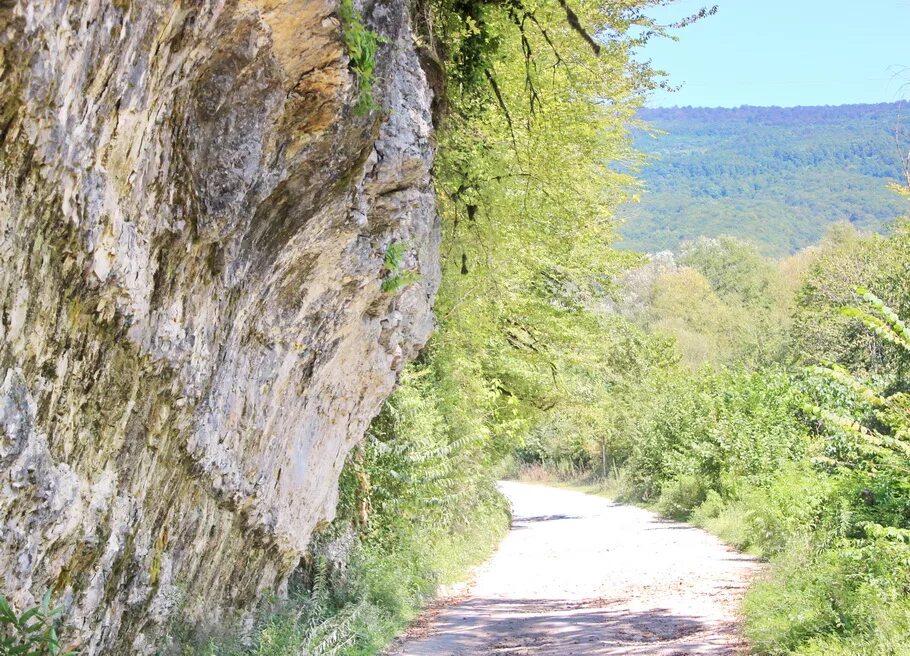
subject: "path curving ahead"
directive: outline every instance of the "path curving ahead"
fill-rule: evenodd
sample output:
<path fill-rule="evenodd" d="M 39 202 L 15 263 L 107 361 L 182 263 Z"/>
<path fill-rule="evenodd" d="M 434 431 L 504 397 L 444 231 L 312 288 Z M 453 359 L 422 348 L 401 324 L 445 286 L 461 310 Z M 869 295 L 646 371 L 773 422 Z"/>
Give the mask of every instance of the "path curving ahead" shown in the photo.
<path fill-rule="evenodd" d="M 738 633 L 737 612 L 747 581 L 759 566 L 752 558 L 738 553 L 705 532 L 685 524 L 667 521 L 645 510 L 574 491 L 504 481 L 500 487 L 513 504 L 513 527 L 492 559 L 476 571 L 474 580 L 464 595 L 427 612 L 389 653 L 395 656 L 675 656 L 701 655 L 724 656 L 745 652 Z"/>

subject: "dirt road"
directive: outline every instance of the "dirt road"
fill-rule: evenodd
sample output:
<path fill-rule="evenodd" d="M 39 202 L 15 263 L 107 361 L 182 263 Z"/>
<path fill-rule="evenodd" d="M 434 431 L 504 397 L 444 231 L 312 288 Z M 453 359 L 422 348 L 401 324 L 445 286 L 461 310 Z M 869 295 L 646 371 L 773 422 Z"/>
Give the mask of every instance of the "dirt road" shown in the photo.
<path fill-rule="evenodd" d="M 746 583 L 758 564 L 699 529 L 661 519 L 648 511 L 573 491 L 510 482 L 501 484 L 513 507 L 513 528 L 493 558 L 476 572 L 474 580 L 463 595 L 426 613 L 390 653 L 396 656 L 679 656 L 696 655 L 725 656 L 743 652 L 735 617 Z"/>

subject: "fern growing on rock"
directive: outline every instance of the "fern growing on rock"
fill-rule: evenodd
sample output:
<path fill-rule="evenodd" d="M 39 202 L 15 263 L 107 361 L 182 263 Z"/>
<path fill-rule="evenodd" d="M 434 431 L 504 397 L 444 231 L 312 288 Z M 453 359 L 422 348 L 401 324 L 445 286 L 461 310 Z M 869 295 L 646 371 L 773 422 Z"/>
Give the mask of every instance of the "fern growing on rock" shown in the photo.
<path fill-rule="evenodd" d="M 354 5 L 352 0 L 342 0 L 338 10 L 338 14 L 342 24 L 344 41 L 349 55 L 349 68 L 355 77 L 358 88 L 358 98 L 355 107 L 355 113 L 364 114 L 377 108 L 373 95 L 374 70 L 376 63 L 376 54 L 379 46 L 383 40 L 381 36 L 365 27 L 361 13 Z"/>
<path fill-rule="evenodd" d="M 403 269 L 404 262 L 403 258 L 407 248 L 407 244 L 399 242 L 391 244 L 386 251 L 383 261 L 384 270 L 388 273 L 381 283 L 381 289 L 387 293 L 394 293 L 415 282 L 419 279 L 419 274 L 413 271 Z"/>

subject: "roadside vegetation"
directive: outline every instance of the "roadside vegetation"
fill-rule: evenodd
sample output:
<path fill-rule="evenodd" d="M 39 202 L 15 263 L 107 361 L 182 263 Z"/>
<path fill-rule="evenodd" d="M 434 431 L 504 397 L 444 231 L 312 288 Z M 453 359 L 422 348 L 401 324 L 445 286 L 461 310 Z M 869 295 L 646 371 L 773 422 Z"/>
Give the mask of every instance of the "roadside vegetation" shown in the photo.
<path fill-rule="evenodd" d="M 902 319 L 910 316 L 910 226 L 902 222 L 889 237 L 860 234 L 848 226 L 835 226 L 821 244 L 779 263 L 761 258 L 734 239 L 704 240 L 684 247 L 679 266 L 652 278 L 632 296 L 649 300 L 633 310 L 618 309 L 651 340 L 671 339 L 677 362 L 668 364 L 666 356 L 646 375 L 638 364 L 629 368 L 618 388 L 604 389 L 599 428 L 586 421 L 554 430 L 540 426 L 512 463 L 514 473 L 592 481 L 619 500 L 644 503 L 666 516 L 703 526 L 733 545 L 770 561 L 769 574 L 751 588 L 745 603 L 746 633 L 755 654 L 877 655 L 910 653 L 910 399 L 907 395 L 910 333 Z"/>

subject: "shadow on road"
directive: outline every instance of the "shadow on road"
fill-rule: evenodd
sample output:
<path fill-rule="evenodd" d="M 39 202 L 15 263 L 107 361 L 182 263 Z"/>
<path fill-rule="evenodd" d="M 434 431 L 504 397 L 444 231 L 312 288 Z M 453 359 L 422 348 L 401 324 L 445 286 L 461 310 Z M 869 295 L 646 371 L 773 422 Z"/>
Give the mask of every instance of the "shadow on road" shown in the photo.
<path fill-rule="evenodd" d="M 717 625 L 708 625 L 695 618 L 661 609 L 652 609 L 639 613 L 622 608 L 611 608 L 611 601 L 598 599 L 573 602 L 563 600 L 474 598 L 460 603 L 434 618 L 432 638 L 424 640 L 414 635 L 406 651 L 392 652 L 400 656 L 491 656 L 499 654 L 521 656 L 593 656 L 646 654 L 657 656 L 696 654 L 703 656 L 727 656 L 733 653 L 728 642 L 716 640 Z"/>
<path fill-rule="evenodd" d="M 473 583 L 463 596 L 453 597 L 423 615 L 391 653 L 398 656 L 728 656 L 745 653 L 737 628 L 737 607 L 755 563 L 699 529 L 660 518 L 649 511 L 573 491 L 510 482 L 499 484 L 513 506 L 513 527 L 494 557 L 476 571 Z"/>
<path fill-rule="evenodd" d="M 544 515 L 529 517 L 516 517 L 512 520 L 514 525 L 551 521 L 578 519 L 582 517 L 578 515 L 554 514 L 550 515 Z"/>

